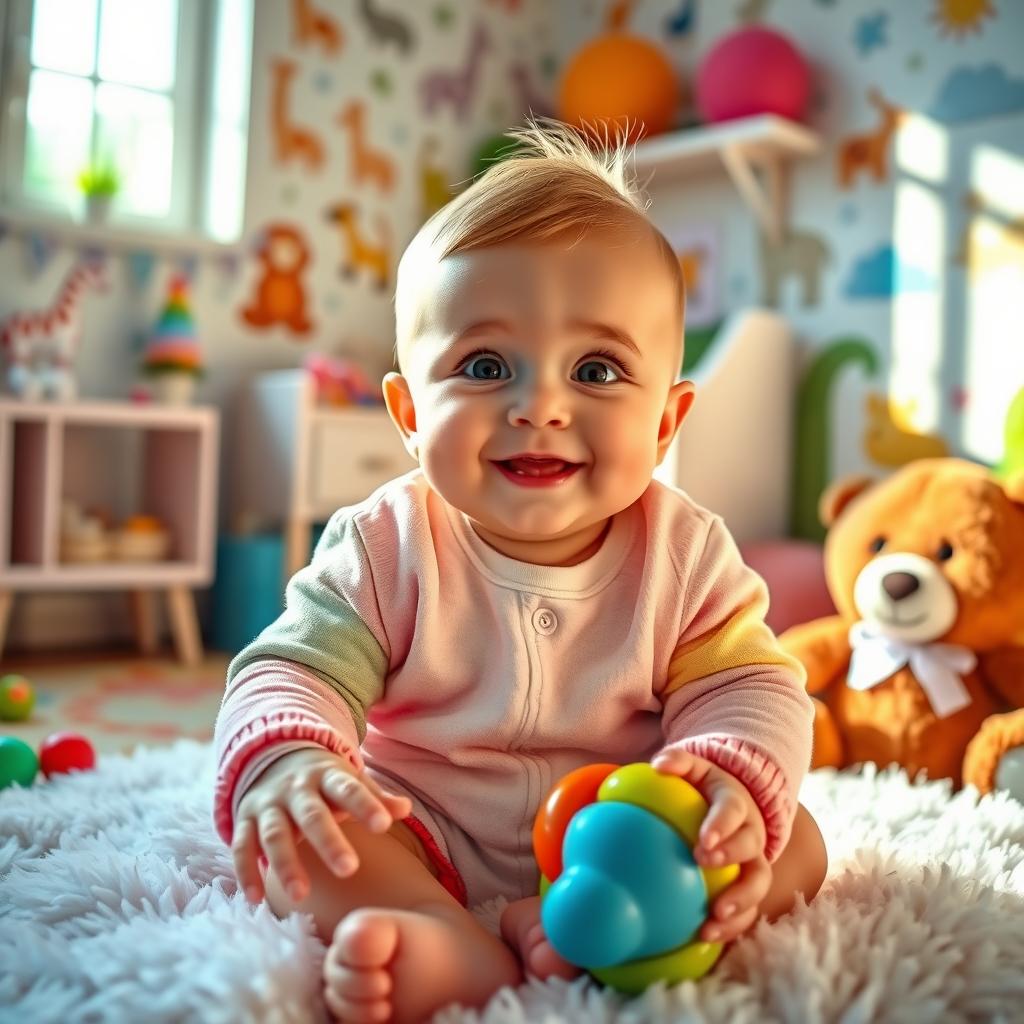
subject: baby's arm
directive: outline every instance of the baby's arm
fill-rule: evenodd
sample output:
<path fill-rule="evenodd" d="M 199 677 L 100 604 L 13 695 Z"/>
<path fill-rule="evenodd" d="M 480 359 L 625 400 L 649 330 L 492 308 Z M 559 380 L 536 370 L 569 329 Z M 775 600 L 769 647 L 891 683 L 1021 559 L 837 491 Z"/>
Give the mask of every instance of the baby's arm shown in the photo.
<path fill-rule="evenodd" d="M 311 563 L 289 582 L 284 613 L 231 662 L 224 699 L 216 723 L 214 743 L 218 766 L 213 814 L 219 834 L 230 844 L 236 809 L 249 784 L 280 756 L 305 746 L 321 746 L 346 759 L 357 772 L 363 767 L 357 747 L 365 731 L 365 711 L 382 695 L 389 653 L 366 551 L 346 509 L 331 519 Z"/>
<path fill-rule="evenodd" d="M 813 707 L 804 687 L 804 673 L 798 662 L 783 652 L 764 620 L 769 598 L 763 580 L 743 563 L 735 543 L 719 518 L 712 518 L 703 549 L 697 551 L 683 570 L 687 601 L 678 641 L 662 693 L 665 749 L 682 749 L 710 761 L 743 783 L 762 813 L 766 835 L 765 856 L 773 861 L 785 847 L 797 808 L 797 792 L 810 763 Z"/>

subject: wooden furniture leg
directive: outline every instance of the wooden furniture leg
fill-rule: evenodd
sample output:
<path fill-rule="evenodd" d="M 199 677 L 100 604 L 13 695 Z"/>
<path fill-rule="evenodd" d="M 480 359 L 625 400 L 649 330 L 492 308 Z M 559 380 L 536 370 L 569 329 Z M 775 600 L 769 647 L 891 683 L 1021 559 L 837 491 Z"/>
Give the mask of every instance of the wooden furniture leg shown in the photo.
<path fill-rule="evenodd" d="M 13 605 L 14 592 L 0 590 L 0 655 L 2 655 L 11 609 Z"/>
<path fill-rule="evenodd" d="M 167 593 L 168 607 L 171 623 L 171 628 L 176 650 L 180 659 L 187 665 L 194 666 L 201 663 L 203 654 L 192 592 L 185 586 L 179 585 L 168 588 Z"/>
<path fill-rule="evenodd" d="M 130 595 L 131 599 L 135 636 L 139 652 L 145 655 L 154 655 L 158 649 L 158 638 L 155 595 L 152 590 L 133 590 Z"/>
<path fill-rule="evenodd" d="M 311 525 L 307 520 L 292 518 L 286 522 L 285 553 L 285 584 L 300 569 L 308 564 L 310 557 Z"/>

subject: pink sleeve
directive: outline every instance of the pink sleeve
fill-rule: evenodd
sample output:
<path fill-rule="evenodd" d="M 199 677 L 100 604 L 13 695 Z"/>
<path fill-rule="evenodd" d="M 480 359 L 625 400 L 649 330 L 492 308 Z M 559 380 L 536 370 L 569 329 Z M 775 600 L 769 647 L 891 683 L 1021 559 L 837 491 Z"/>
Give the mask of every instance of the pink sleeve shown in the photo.
<path fill-rule="evenodd" d="M 234 789 L 248 761 L 256 754 L 277 743 L 299 740 L 311 741 L 347 759 L 357 771 L 362 769 L 357 728 L 347 704 L 318 675 L 301 665 L 279 660 L 262 660 L 251 663 L 229 680 L 215 727 L 214 746 L 217 767 L 214 800 L 214 819 L 218 834 L 229 845 L 234 831 L 232 813 Z"/>
<path fill-rule="evenodd" d="M 743 563 L 735 543 L 718 517 L 713 518 L 703 550 L 698 550 L 683 574 L 687 600 L 680 635 L 663 694 L 663 731 L 667 746 L 683 748 L 718 765 L 744 784 L 761 810 L 767 836 L 765 855 L 776 860 L 788 841 L 796 811 L 799 789 L 810 763 L 814 707 L 805 690 L 803 669 L 783 651 L 764 621 L 768 600 L 765 582 Z"/>

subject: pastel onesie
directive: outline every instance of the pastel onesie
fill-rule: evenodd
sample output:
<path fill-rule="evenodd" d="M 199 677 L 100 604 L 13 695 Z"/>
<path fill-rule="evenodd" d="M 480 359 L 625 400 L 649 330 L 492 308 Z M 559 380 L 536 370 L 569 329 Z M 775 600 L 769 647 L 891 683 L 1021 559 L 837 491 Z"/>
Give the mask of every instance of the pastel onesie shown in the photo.
<path fill-rule="evenodd" d="M 218 833 L 230 844 L 237 804 L 254 777 L 281 754 L 305 746 L 324 746 L 413 803 L 410 826 L 420 836 L 444 885 L 470 907 L 500 894 L 511 900 L 536 892 L 539 878 L 530 847 L 534 814 L 553 783 L 585 763 L 646 761 L 666 745 L 679 745 L 718 764 L 746 784 L 766 820 L 768 858 L 775 859 L 788 841 L 801 780 L 809 768 L 813 712 L 799 664 L 782 652 L 763 619 L 768 604 L 764 583 L 743 561 L 723 522 L 679 491 L 656 482 L 615 518 L 598 552 L 577 566 L 549 567 L 509 559 L 479 539 L 466 516 L 437 496 L 418 469 L 381 487 L 361 504 L 339 510 L 329 521 L 310 563 L 287 584 L 285 612 L 232 660 L 215 733 L 217 764 L 214 815 Z"/>

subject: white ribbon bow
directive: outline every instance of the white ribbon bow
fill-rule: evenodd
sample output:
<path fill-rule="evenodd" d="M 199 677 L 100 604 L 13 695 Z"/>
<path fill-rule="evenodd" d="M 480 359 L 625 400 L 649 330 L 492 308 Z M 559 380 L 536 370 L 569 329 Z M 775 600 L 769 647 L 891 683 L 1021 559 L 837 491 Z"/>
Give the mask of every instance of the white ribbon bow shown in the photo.
<path fill-rule="evenodd" d="M 911 644 L 872 630 L 865 622 L 857 622 L 850 628 L 849 635 L 852 653 L 847 683 L 854 690 L 865 691 L 889 678 L 904 665 L 908 665 L 923 689 L 936 716 L 941 719 L 949 716 L 972 703 L 961 676 L 974 669 L 977 662 L 974 652 L 963 646 L 942 643 Z"/>

